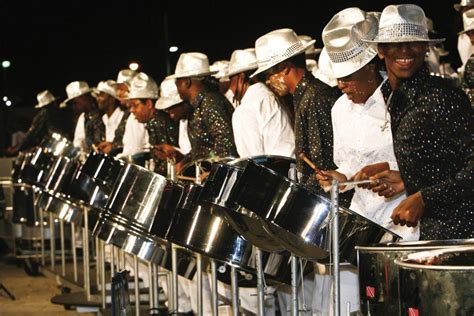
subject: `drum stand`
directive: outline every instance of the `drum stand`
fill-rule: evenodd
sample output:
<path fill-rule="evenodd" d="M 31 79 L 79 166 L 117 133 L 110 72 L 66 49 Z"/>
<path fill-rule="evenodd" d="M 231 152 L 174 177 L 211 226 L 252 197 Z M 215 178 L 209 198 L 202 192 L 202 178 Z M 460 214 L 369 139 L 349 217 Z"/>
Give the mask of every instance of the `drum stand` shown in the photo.
<path fill-rule="evenodd" d="M 53 271 L 54 273 L 55 267 L 55 254 L 56 250 L 55 243 L 55 230 L 54 223 L 55 225 L 53 214 L 49 212 L 50 237 L 50 257 L 51 263 L 50 261 L 51 271 Z"/>
<path fill-rule="evenodd" d="M 60 237 L 61 257 L 61 276 L 64 277 L 66 276 L 66 266 L 65 249 L 65 245 L 64 226 L 64 221 L 60 219 L 59 222 L 60 228 Z"/>
<path fill-rule="evenodd" d="M 169 309 L 177 314 L 179 311 L 179 302 L 178 269 L 178 256 L 177 252 L 178 250 L 178 246 L 174 244 L 171 244 L 171 262 L 172 266 L 171 273 L 171 288 L 168 284 L 168 287 L 172 290 L 168 292 L 168 297 Z M 171 181 L 176 181 L 175 162 L 175 158 L 171 159 L 167 159 L 167 176 Z"/>
<path fill-rule="evenodd" d="M 71 247 L 73 262 L 73 272 L 74 282 L 78 283 L 77 282 L 78 280 L 77 263 L 77 255 L 76 248 L 75 229 L 75 225 L 72 221 L 71 223 Z"/>
<path fill-rule="evenodd" d="M 264 276 L 262 260 L 262 254 L 261 250 L 257 247 L 256 248 L 256 259 L 257 281 L 257 287 L 258 311 L 257 315 L 259 316 L 263 316 L 264 314 L 264 301 L 265 291 Z"/>
<path fill-rule="evenodd" d="M 214 316 L 218 316 L 218 290 L 217 269 L 217 265 L 215 260 L 211 258 L 210 260 L 211 268 L 211 281 L 212 279 L 211 286 L 211 290 L 212 298 L 211 296 L 212 304 L 212 315 Z"/>
<path fill-rule="evenodd" d="M 84 275 L 84 285 L 86 293 L 86 300 L 89 301 L 91 300 L 90 277 L 90 271 L 89 244 L 89 234 L 88 213 L 88 209 L 87 207 L 83 207 L 84 214 L 84 218 L 83 237 L 83 253 Z"/>

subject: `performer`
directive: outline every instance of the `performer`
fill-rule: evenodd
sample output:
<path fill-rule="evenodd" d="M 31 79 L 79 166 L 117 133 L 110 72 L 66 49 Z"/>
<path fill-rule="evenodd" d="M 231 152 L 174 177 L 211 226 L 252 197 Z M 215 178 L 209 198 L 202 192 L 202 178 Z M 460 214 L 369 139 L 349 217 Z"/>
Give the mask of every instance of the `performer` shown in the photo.
<path fill-rule="evenodd" d="M 474 194 L 473 190 L 474 158 L 472 147 L 472 109 L 468 98 L 462 91 L 449 85 L 443 79 L 430 76 L 423 60 L 429 45 L 443 40 L 429 40 L 424 11 L 416 5 L 388 5 L 383 11 L 380 21 L 378 35 L 374 40 L 378 45 L 378 55 L 384 60 L 388 75 L 388 80 L 381 88 L 387 102 L 390 115 L 395 154 L 400 171 L 388 170 L 376 175 L 373 179 L 379 179 L 383 182 L 372 189 L 380 194 L 390 197 L 406 189 L 408 197 L 395 208 L 391 216 L 395 224 L 414 226 L 420 224 L 420 240 L 474 238 Z"/>

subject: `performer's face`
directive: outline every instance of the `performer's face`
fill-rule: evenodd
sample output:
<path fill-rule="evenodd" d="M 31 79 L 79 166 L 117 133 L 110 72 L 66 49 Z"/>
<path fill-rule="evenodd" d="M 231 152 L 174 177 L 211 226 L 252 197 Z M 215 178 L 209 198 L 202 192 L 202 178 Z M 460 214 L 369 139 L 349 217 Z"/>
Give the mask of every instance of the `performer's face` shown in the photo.
<path fill-rule="evenodd" d="M 379 57 L 384 60 L 389 77 L 392 76 L 401 80 L 410 78 L 421 68 L 424 63 L 425 55 L 428 49 L 428 43 L 424 42 L 401 42 L 399 43 L 382 43 L 378 45 Z"/>

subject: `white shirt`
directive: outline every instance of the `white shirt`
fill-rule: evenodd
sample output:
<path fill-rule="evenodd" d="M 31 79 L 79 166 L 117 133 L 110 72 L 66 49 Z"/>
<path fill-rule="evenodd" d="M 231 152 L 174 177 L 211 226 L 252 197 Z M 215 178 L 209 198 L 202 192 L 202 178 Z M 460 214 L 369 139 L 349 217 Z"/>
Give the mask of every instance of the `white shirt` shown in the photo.
<path fill-rule="evenodd" d="M 76 124 L 74 136 L 73 145 L 82 149 L 83 151 L 85 139 L 85 114 L 81 113 L 78 119 Z"/>
<path fill-rule="evenodd" d="M 148 133 L 145 127 L 145 124 L 138 122 L 132 113 L 128 118 L 126 124 L 123 139 L 123 151 L 121 156 L 126 156 L 135 154 L 140 152 L 149 151 L 150 146 Z"/>
<path fill-rule="evenodd" d="M 180 151 L 184 155 L 190 152 L 191 150 L 191 144 L 189 138 L 187 129 L 188 125 L 188 121 L 185 119 L 181 119 L 179 123 L 179 136 L 178 140 Z"/>
<path fill-rule="evenodd" d="M 465 33 L 458 35 L 458 44 L 457 46 L 460 58 L 462 62 L 462 66 L 458 69 L 459 72 L 463 72 L 466 64 L 469 59 L 474 52 L 474 47 L 471 43 L 469 36 Z"/>
<path fill-rule="evenodd" d="M 287 115 L 282 109 L 275 95 L 262 83 L 255 83 L 248 88 L 239 105 L 233 114 L 232 121 L 235 143 L 240 157 L 260 155 L 279 155 L 289 157 L 294 157 L 295 143 L 295 138 L 291 123 Z"/>
<path fill-rule="evenodd" d="M 392 170 L 399 170 L 394 152 L 390 123 L 390 116 L 388 112 L 379 86 L 372 96 L 363 104 L 356 104 L 349 100 L 346 94 L 342 95 L 335 103 L 332 109 L 332 121 L 334 137 L 334 163 L 340 167 L 337 171 L 343 174 L 349 179 L 365 166 L 380 162 L 388 162 Z M 393 210 L 406 197 L 405 193 L 389 199 L 378 196 L 378 194 L 366 189 L 355 187 L 355 193 L 351 202 L 350 209 L 363 215 L 403 237 L 404 240 L 413 240 L 419 238 L 419 225 L 415 228 L 390 224 L 388 225 Z"/>
<path fill-rule="evenodd" d="M 109 142 L 113 142 L 115 137 L 115 132 L 122 119 L 124 113 L 118 106 L 114 111 L 110 117 L 106 114 L 102 115 L 102 120 L 105 126 L 106 141 Z"/>
<path fill-rule="evenodd" d="M 233 106 L 235 109 L 237 105 L 235 101 L 234 100 L 234 95 L 231 89 L 228 89 L 225 93 L 224 95 L 229 101 Z"/>

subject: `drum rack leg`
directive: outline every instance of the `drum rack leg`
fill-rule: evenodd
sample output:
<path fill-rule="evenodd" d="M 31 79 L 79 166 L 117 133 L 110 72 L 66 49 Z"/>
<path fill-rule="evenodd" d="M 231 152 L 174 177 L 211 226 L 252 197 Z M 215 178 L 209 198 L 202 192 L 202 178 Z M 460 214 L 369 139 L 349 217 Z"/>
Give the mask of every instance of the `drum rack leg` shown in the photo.
<path fill-rule="evenodd" d="M 297 316 L 299 313 L 298 291 L 298 259 L 295 255 L 291 255 L 291 295 L 292 299 L 291 308 L 291 315 L 293 316 Z M 302 290 L 304 291 L 304 287 Z"/>
<path fill-rule="evenodd" d="M 264 298 L 265 294 L 264 277 L 262 259 L 262 253 L 260 249 L 256 247 L 256 257 L 257 279 L 257 289 L 258 307 L 258 311 L 257 315 L 259 316 L 263 316 L 265 311 L 264 306 Z"/>
<path fill-rule="evenodd" d="M 97 239 L 98 241 L 98 246 L 97 257 L 101 260 L 99 261 L 100 269 L 100 279 L 101 293 L 102 309 L 105 310 L 106 308 L 106 292 L 105 271 L 105 264 L 106 260 L 105 255 L 105 242 L 101 240 Z"/>
<path fill-rule="evenodd" d="M 198 253 L 196 253 L 197 265 L 197 307 L 198 315 L 201 316 L 203 315 L 203 272 L 202 255 Z"/>
<path fill-rule="evenodd" d="M 41 208 L 39 211 L 40 217 L 39 215 L 40 232 L 41 238 L 40 242 L 41 246 L 41 263 L 44 268 L 45 264 L 45 231 L 44 226 L 43 211 Z"/>
<path fill-rule="evenodd" d="M 140 298 L 139 279 L 139 263 L 138 258 L 135 254 L 133 257 L 134 261 L 134 283 L 135 289 L 134 287 L 135 297 L 135 315 L 138 316 L 140 315 Z"/>
<path fill-rule="evenodd" d="M 179 310 L 179 301 L 178 296 L 179 298 L 178 275 L 178 256 L 177 252 L 178 250 L 176 245 L 172 244 L 171 246 L 172 258 L 171 256 L 172 264 L 172 285 L 171 289 L 172 291 L 169 295 L 171 310 L 174 310 L 177 314 Z"/>
<path fill-rule="evenodd" d="M 115 272 L 115 246 L 111 245 L 109 245 L 110 249 L 110 263 L 111 275 L 111 279 L 114 276 Z"/>
<path fill-rule="evenodd" d="M 65 250 L 65 244 L 64 225 L 64 221 L 62 220 L 59 221 L 60 229 L 60 235 L 61 255 L 61 274 L 64 278 L 66 275 L 66 269 Z"/>
<path fill-rule="evenodd" d="M 152 265 L 153 271 L 153 280 L 154 286 L 153 290 L 154 294 L 154 307 L 157 309 L 159 306 L 159 281 L 158 283 L 159 277 L 159 272 L 160 274 L 159 266 L 155 264 Z"/>
<path fill-rule="evenodd" d="M 339 203 L 339 183 L 337 180 L 333 180 L 331 190 L 331 198 L 332 206 L 331 210 L 332 222 L 332 239 L 333 273 L 333 311 L 335 316 L 340 316 L 340 285 L 339 254 L 339 221 L 338 217 Z"/>
<path fill-rule="evenodd" d="M 148 262 L 147 266 L 148 270 L 148 274 L 149 292 L 149 305 L 150 311 L 152 311 L 154 307 L 154 294 L 153 287 L 154 289 L 153 278 L 153 274 L 152 263 L 150 262 Z"/>
<path fill-rule="evenodd" d="M 73 260 L 73 272 L 74 282 L 78 283 L 77 282 L 78 280 L 77 261 L 76 243 L 75 234 L 75 224 L 71 222 L 71 248 Z"/>
<path fill-rule="evenodd" d="M 212 315 L 214 316 L 218 316 L 218 292 L 217 271 L 217 267 L 216 263 L 214 259 L 210 259 L 211 267 L 211 278 L 212 284 L 211 282 L 212 306 Z"/>
<path fill-rule="evenodd" d="M 54 221 L 53 214 L 49 212 L 50 235 L 50 257 L 51 263 L 50 261 L 51 271 L 55 271 L 55 236 Z"/>
<path fill-rule="evenodd" d="M 84 216 L 83 239 L 83 252 L 84 274 L 84 285 L 86 293 L 86 298 L 89 302 L 91 298 L 90 279 L 90 269 L 89 265 L 90 261 L 89 254 L 89 241 L 88 208 L 86 207 L 83 208 L 84 212 Z"/>
<path fill-rule="evenodd" d="M 233 316 L 238 316 L 239 314 L 239 291 L 237 275 L 237 271 L 235 267 L 231 265 L 231 286 L 232 306 Z"/>

